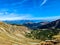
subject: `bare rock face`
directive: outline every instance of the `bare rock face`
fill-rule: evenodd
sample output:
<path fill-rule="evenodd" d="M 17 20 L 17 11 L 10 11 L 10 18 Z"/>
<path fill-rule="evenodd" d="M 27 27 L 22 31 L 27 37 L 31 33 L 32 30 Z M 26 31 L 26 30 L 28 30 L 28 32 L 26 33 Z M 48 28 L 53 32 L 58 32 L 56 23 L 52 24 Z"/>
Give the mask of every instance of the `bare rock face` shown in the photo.
<path fill-rule="evenodd" d="M 54 43 L 50 42 L 46 42 L 44 41 L 39 44 L 41 45 L 54 45 Z"/>
<path fill-rule="evenodd" d="M 60 42 L 57 40 L 48 40 L 40 42 L 40 45 L 60 45 Z"/>

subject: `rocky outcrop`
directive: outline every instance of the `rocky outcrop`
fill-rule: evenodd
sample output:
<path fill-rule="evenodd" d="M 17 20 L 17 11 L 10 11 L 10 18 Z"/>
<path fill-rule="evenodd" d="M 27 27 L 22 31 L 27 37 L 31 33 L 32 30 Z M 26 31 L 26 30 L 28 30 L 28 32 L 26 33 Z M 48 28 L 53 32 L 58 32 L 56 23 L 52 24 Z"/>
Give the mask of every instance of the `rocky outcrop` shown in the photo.
<path fill-rule="evenodd" d="M 48 40 L 40 42 L 40 45 L 55 45 L 60 44 L 58 41 L 54 40 Z"/>

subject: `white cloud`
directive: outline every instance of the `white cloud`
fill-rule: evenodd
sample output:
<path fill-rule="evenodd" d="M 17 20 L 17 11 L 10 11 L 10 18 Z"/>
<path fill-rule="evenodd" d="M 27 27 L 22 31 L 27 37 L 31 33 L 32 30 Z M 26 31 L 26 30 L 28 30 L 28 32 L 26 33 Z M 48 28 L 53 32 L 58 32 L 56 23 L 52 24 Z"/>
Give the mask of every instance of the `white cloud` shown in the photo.
<path fill-rule="evenodd" d="M 53 20 L 60 19 L 60 16 L 53 16 L 49 17 L 51 16 L 47 17 L 35 17 L 31 14 L 21 14 L 13 13 L 9 13 L 8 11 L 2 10 L 4 11 L 0 11 L 0 20 Z"/>
<path fill-rule="evenodd" d="M 56 16 L 46 17 L 34 17 L 30 14 L 21 14 L 11 13 L 5 12 L 5 15 L 4 13 L 0 13 L 0 20 L 53 20 L 60 19 L 60 16 Z"/>
<path fill-rule="evenodd" d="M 4 12 L 0 12 L 0 20 L 18 20 L 27 19 L 31 17 L 31 14 L 19 14 L 13 13 L 9 13 L 6 11 Z"/>
<path fill-rule="evenodd" d="M 36 17 L 33 19 L 40 20 L 55 20 L 60 19 L 60 16 L 49 16 L 47 17 Z"/>
<path fill-rule="evenodd" d="M 48 0 L 43 0 L 43 1 L 40 6 L 44 5 L 47 1 Z"/>

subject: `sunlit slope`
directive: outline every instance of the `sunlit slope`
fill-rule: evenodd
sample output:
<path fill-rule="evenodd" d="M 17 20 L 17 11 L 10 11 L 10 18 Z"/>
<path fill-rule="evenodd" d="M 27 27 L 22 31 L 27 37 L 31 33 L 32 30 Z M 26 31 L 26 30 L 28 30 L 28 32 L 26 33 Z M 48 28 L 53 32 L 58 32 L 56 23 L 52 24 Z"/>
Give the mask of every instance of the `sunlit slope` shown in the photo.
<path fill-rule="evenodd" d="M 7 24 L 0 22 L 0 45 L 35 45 L 39 44 L 39 41 L 30 39 L 25 37 L 25 33 L 27 32 L 31 32 L 30 31 L 27 27 L 23 26 L 19 26 Z"/>

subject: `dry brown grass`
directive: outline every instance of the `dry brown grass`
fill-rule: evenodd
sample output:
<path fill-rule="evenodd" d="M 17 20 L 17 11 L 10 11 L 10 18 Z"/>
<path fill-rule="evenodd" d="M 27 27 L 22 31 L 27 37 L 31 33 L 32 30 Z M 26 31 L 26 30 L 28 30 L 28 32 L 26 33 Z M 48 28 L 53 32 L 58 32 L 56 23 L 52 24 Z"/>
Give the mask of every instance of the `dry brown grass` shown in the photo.
<path fill-rule="evenodd" d="M 35 38 L 35 40 L 28 38 L 25 37 L 25 33 L 27 32 L 31 32 L 30 31 L 27 27 L 23 26 L 19 26 L 7 24 L 0 22 L 0 45 L 42 45 L 40 43 L 41 41 L 40 40 L 36 40 Z M 59 40 L 60 42 L 60 33 L 59 35 L 53 36 L 55 38 Z M 55 45 L 60 45 L 60 43 L 59 43 Z M 45 43 L 45 42 L 44 41 L 44 43 Z"/>
<path fill-rule="evenodd" d="M 27 27 L 23 26 L 19 26 L 7 24 L 0 22 L 0 45 L 35 45 L 39 44 L 40 41 L 31 39 L 25 37 L 25 33 L 28 32 L 30 32 Z"/>

